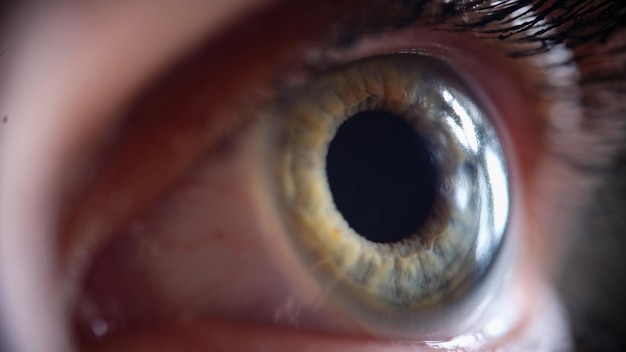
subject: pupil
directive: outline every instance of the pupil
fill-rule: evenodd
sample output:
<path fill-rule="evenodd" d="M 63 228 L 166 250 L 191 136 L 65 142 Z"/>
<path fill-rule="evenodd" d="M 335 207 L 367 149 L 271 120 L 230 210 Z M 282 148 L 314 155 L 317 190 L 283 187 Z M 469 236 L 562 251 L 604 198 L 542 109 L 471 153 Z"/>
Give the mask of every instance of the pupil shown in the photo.
<path fill-rule="evenodd" d="M 400 117 L 386 111 L 367 111 L 358 113 L 343 123 L 330 143 L 326 160 L 328 181 L 336 206 L 351 227 L 359 234 L 368 240 L 379 243 L 392 243 L 402 240 L 415 233 L 429 216 L 434 202 L 436 182 L 435 169 L 424 144 L 414 127 Z"/>

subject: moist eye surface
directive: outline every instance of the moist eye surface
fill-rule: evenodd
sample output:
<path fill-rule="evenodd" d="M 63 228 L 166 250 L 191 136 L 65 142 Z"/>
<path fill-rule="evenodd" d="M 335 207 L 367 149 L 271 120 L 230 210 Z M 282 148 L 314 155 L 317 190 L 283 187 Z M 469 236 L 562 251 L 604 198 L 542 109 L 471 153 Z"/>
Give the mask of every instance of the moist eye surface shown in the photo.
<path fill-rule="evenodd" d="M 324 291 L 364 329 L 380 335 L 403 338 L 440 331 L 458 314 L 469 314 L 483 295 L 478 288 L 485 286 L 504 238 L 509 216 L 509 191 L 506 161 L 497 133 L 469 87 L 448 65 L 434 58 L 411 54 L 372 57 L 350 63 L 312 77 L 302 86 L 291 91 L 268 111 L 276 137 L 273 155 L 278 204 L 283 210 L 283 219 L 295 249 Z"/>

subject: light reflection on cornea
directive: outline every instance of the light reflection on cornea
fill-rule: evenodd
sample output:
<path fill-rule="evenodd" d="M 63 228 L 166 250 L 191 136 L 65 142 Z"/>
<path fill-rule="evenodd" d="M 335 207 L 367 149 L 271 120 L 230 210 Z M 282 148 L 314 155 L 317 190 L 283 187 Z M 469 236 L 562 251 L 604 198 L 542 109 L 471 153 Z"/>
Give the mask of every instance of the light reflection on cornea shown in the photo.
<path fill-rule="evenodd" d="M 497 234 L 503 234 L 506 229 L 509 211 L 509 192 L 507 175 L 502 154 L 497 152 L 492 145 L 497 136 L 485 131 L 479 132 L 479 127 L 470 115 L 478 117 L 483 116 L 481 112 L 473 108 L 473 104 L 458 100 L 463 98 L 445 88 L 441 88 L 441 97 L 452 109 L 454 113 L 445 117 L 445 121 L 457 140 L 467 151 L 484 169 L 481 173 L 479 189 L 479 196 L 483 205 L 490 208 L 490 211 L 480 211 L 477 233 L 476 257 L 481 258 L 485 257 L 498 246 Z M 464 205 L 464 195 L 468 193 L 467 184 L 458 184 L 455 200 L 460 206 Z M 486 141 L 479 142 L 482 139 Z"/>
<path fill-rule="evenodd" d="M 458 125 L 454 119 L 450 116 L 446 116 L 445 119 L 450 129 L 457 139 L 458 142 L 465 147 L 469 147 L 469 142 L 465 132 L 462 127 Z"/>
<path fill-rule="evenodd" d="M 496 250 L 498 241 L 497 240 L 497 236 L 501 236 L 504 232 L 492 232 L 493 227 L 492 218 L 493 220 L 494 205 L 491 201 L 489 193 L 487 194 L 489 188 L 488 173 L 483 170 L 479 171 L 481 175 L 478 177 L 479 183 L 479 195 L 481 202 L 485 207 L 490 208 L 489 211 L 482 210 L 479 214 L 479 219 L 477 233 L 476 237 L 475 256 L 477 260 L 482 263 L 488 263 L 487 259 L 492 251 Z"/>
<path fill-rule="evenodd" d="M 441 94 L 444 101 L 452 108 L 454 115 L 446 116 L 446 121 L 451 130 L 455 135 L 460 143 L 474 153 L 479 153 L 480 144 L 475 124 L 470 115 L 470 111 L 473 116 L 478 116 L 480 112 L 472 108 L 472 104 L 468 102 L 460 102 L 461 97 L 456 96 L 459 94 L 453 94 L 445 88 L 442 88 Z"/>
<path fill-rule="evenodd" d="M 470 190 L 471 184 L 466 175 L 462 174 L 458 176 L 456 184 L 456 191 L 454 194 L 454 199 L 456 204 L 459 209 L 465 209 L 469 206 L 470 194 Z"/>
<path fill-rule="evenodd" d="M 510 201 L 507 177 L 504 164 L 502 161 L 503 157 L 497 153 L 490 147 L 485 147 L 484 153 L 487 168 L 490 172 L 491 178 L 490 178 L 493 206 L 494 226 L 497 233 L 504 232 L 506 227 L 508 218 Z"/>
<path fill-rule="evenodd" d="M 460 102 L 456 99 L 452 98 L 449 92 L 444 91 L 444 98 L 451 106 L 454 112 L 460 121 L 460 128 L 464 131 L 465 137 L 468 143 L 469 148 L 476 153 L 479 151 L 479 143 L 477 135 L 476 127 L 474 123 L 468 113 L 467 109 L 473 110 L 473 116 L 476 116 L 481 113 L 471 108 L 471 104 L 466 103 L 462 106 Z M 449 97 L 445 96 L 448 95 Z"/>

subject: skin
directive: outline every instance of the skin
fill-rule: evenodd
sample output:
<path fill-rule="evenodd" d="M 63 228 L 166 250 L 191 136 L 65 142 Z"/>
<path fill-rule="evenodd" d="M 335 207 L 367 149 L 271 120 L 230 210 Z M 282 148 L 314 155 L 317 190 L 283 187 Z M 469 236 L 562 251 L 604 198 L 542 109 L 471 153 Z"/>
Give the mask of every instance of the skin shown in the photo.
<path fill-rule="evenodd" d="M 9 351 L 71 351 L 75 346 L 69 323 L 58 324 L 67 317 L 67 292 L 71 290 L 71 275 L 60 269 L 66 261 L 71 261 L 71 247 L 56 235 L 65 194 L 75 191 L 68 179 L 69 170 L 82 170 L 98 152 L 97 145 L 105 140 L 103 132 L 111 129 L 120 120 L 120 113 L 136 93 L 149 85 L 152 79 L 201 43 L 219 40 L 224 30 L 236 25 L 251 14 L 268 8 L 275 3 L 269 0 L 199 1 L 137 1 L 111 4 L 96 2 L 50 8 L 43 6 L 24 6 L 12 14 L 5 38 L 7 58 L 1 65 L 0 114 L 8 119 L 0 126 L 2 146 L 0 176 L 0 231 L 2 250 L 0 260 L 0 310 Z M 334 351 L 423 351 L 446 349 L 455 350 L 464 349 L 453 344 L 438 346 L 342 336 L 311 331 L 298 331 L 271 326 L 208 319 L 187 325 L 163 328 L 120 337 L 88 348 L 98 351 L 119 351 L 220 350 L 245 351 L 260 348 L 275 351 L 289 351 L 306 349 Z M 535 260 L 525 253 L 519 261 L 524 284 L 514 288 L 516 292 L 534 291 L 518 302 L 526 314 L 515 327 L 490 343 L 488 349 L 500 347 L 513 350 L 571 348 L 571 338 L 553 286 L 545 274 L 555 266 L 552 261 Z M 525 151 L 522 163 L 533 159 L 541 150 Z"/>

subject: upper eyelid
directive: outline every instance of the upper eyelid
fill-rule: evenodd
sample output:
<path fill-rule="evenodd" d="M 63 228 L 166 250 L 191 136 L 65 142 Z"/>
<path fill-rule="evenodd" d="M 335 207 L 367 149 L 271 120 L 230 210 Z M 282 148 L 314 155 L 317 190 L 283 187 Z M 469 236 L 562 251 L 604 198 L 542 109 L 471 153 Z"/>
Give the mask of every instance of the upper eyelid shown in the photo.
<path fill-rule="evenodd" d="M 448 2 L 428 0 L 402 3 L 396 0 L 382 0 L 374 10 L 364 9 L 351 16 L 344 16 L 350 20 L 340 25 L 341 29 L 333 44 L 339 48 L 351 45 L 364 33 L 370 35 L 390 30 L 395 30 L 414 25 L 419 22 L 430 25 L 437 25 L 446 30 L 472 33 L 483 38 L 496 40 L 512 44 L 509 54 L 513 57 L 523 57 L 544 53 L 563 43 L 569 46 L 578 46 L 594 40 L 603 41 L 615 31 L 626 16 L 626 8 L 617 0 L 582 0 L 571 2 L 560 0 L 548 2 L 544 1 L 522 0 L 491 3 L 471 1 Z"/>

